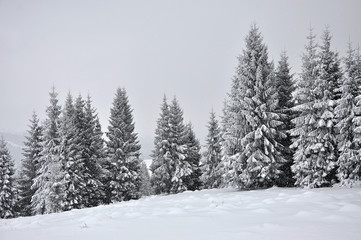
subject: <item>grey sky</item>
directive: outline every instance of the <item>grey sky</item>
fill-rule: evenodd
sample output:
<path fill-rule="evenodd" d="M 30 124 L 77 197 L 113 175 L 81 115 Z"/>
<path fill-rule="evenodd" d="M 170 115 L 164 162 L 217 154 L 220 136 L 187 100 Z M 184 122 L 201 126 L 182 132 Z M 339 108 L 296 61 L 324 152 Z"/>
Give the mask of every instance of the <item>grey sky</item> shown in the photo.
<path fill-rule="evenodd" d="M 303 50 L 308 29 L 312 25 L 319 37 L 326 24 L 334 36 L 332 44 L 343 56 L 349 39 L 357 45 L 361 40 L 361 0 L 325 1 L 187 1 L 36 1 L 0 0 L 0 131 L 11 132 L 24 132 L 33 109 L 44 119 L 44 111 L 49 99 L 48 93 L 53 84 L 59 93 L 59 99 L 62 104 L 68 91 L 75 95 L 91 95 L 95 106 L 98 110 L 104 132 L 108 124 L 109 111 L 115 91 L 118 86 L 126 88 L 134 113 L 136 128 L 147 156 L 152 145 L 155 127 L 163 94 L 171 98 L 176 94 L 184 111 L 186 121 L 192 121 L 198 138 L 203 142 L 207 132 L 206 126 L 212 107 L 220 115 L 224 98 L 230 87 L 230 82 L 237 62 L 236 57 L 244 46 L 244 38 L 253 22 L 259 25 L 270 53 L 270 58 L 277 61 L 280 53 L 283 49 L 287 49 L 293 71 L 300 71 L 300 56 Z"/>

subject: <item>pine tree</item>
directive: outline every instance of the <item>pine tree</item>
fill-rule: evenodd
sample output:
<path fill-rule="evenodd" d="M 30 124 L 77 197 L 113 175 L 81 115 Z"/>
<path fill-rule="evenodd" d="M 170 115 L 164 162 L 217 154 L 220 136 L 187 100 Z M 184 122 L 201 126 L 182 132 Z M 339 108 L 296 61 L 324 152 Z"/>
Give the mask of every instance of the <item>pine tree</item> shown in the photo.
<path fill-rule="evenodd" d="M 192 166 L 187 160 L 187 146 L 185 143 L 185 126 L 183 120 L 183 111 L 180 107 L 176 98 L 174 98 L 171 105 L 169 110 L 170 114 L 169 119 L 169 136 L 170 150 L 166 154 L 166 161 L 168 161 L 169 166 L 171 174 L 171 184 L 170 193 L 178 193 L 183 191 L 188 190 L 187 182 L 186 179 L 192 175 L 193 171 Z"/>
<path fill-rule="evenodd" d="M 140 194 L 139 190 L 141 182 L 140 175 L 139 176 L 140 169 L 139 154 L 140 146 L 137 139 L 137 135 L 134 131 L 134 125 L 132 113 L 128 100 L 125 89 L 118 88 L 113 102 L 107 135 L 109 140 L 106 142 L 107 148 L 106 148 L 109 164 L 107 164 L 109 175 L 107 189 L 108 199 L 110 202 L 114 202 L 139 198 Z"/>
<path fill-rule="evenodd" d="M 15 208 L 16 196 L 16 190 L 14 187 L 14 177 L 13 179 L 14 171 L 14 164 L 9 152 L 7 148 L 5 140 L 1 136 L 0 143 L 0 218 L 11 218 L 16 216 Z"/>
<path fill-rule="evenodd" d="M 202 174 L 201 178 L 203 183 L 204 188 L 208 189 L 213 188 L 218 188 L 221 184 L 221 177 L 217 168 L 221 161 L 221 134 L 216 117 L 213 111 L 211 113 L 210 120 L 208 123 L 208 134 L 206 140 L 206 150 L 203 155 L 202 170 Z"/>
<path fill-rule="evenodd" d="M 22 161 L 22 165 L 19 182 L 19 201 L 18 205 L 22 216 L 31 216 L 32 214 L 31 201 L 32 197 L 35 193 L 36 189 L 32 189 L 31 187 L 33 183 L 39 169 L 39 164 L 40 154 L 42 150 L 42 144 L 41 146 L 42 138 L 42 128 L 39 123 L 39 119 L 34 111 L 32 117 L 30 121 L 30 128 L 28 131 L 28 136 L 26 136 L 26 140 L 24 143 L 25 147 L 23 148 L 23 152 L 24 158 Z"/>
<path fill-rule="evenodd" d="M 141 181 L 140 191 L 142 196 L 148 196 L 152 194 L 151 187 L 150 177 L 148 169 L 144 161 L 141 161 L 140 173 Z"/>
<path fill-rule="evenodd" d="M 231 138 L 234 146 L 238 146 L 233 153 L 228 151 L 230 166 L 231 169 L 229 178 L 230 184 L 245 188 L 257 188 L 268 187 L 274 185 L 280 174 L 279 168 L 285 161 L 280 150 L 282 146 L 278 141 L 286 136 L 279 130 L 282 125 L 281 117 L 278 111 L 278 97 L 276 91 L 274 71 L 273 64 L 269 63 L 268 58 L 267 48 L 263 42 L 257 26 L 253 25 L 246 39 L 246 47 L 239 59 L 239 63 L 233 83 L 231 94 L 235 96 L 228 109 L 230 121 L 234 122 L 233 127 L 226 131 L 224 144 L 228 146 Z"/>
<path fill-rule="evenodd" d="M 200 178 L 202 174 L 200 166 L 200 161 L 201 157 L 200 150 L 200 144 L 195 135 L 192 124 L 188 123 L 185 127 L 185 131 L 184 142 L 187 148 L 185 161 L 186 161 L 190 164 L 192 171 L 192 172 L 185 180 L 187 186 L 187 190 L 189 190 L 193 191 L 201 189 L 202 185 L 201 179 Z"/>
<path fill-rule="evenodd" d="M 345 73 L 342 79 L 342 83 L 339 89 L 341 96 L 336 107 L 335 112 L 337 119 L 337 123 L 338 133 L 337 137 L 339 156 L 337 163 L 338 168 L 337 171 L 337 175 L 341 185 L 346 185 L 351 186 L 360 179 L 361 165 L 361 157 L 360 153 L 361 147 L 360 128 L 361 124 L 360 120 L 361 116 L 360 100 L 361 92 L 359 87 L 361 83 L 361 75 L 357 68 L 357 58 L 354 49 L 353 50 L 350 42 L 347 56 L 344 61 L 345 69 Z"/>
<path fill-rule="evenodd" d="M 169 133 L 170 135 L 169 120 L 170 114 L 166 96 L 164 96 L 163 101 L 161 108 L 161 112 L 158 120 L 157 121 L 157 127 L 155 131 L 154 148 L 151 156 L 152 158 L 152 163 L 150 167 L 150 171 L 152 172 L 151 180 L 151 184 L 153 189 L 156 194 L 165 193 L 170 193 L 171 183 L 171 178 L 172 174 L 168 162 L 167 154 L 170 150 Z"/>
<path fill-rule="evenodd" d="M 293 113 L 291 109 L 293 107 L 292 94 L 293 90 L 294 92 L 293 76 L 290 72 L 290 67 L 288 62 L 288 58 L 286 52 L 282 52 L 281 57 L 278 63 L 277 69 L 275 74 L 276 86 L 278 94 L 279 104 L 278 108 L 281 115 L 282 121 L 284 124 L 282 130 L 286 134 L 287 138 L 280 139 L 280 143 L 283 145 L 282 154 L 286 158 L 286 163 L 282 165 L 281 169 L 282 173 L 278 181 L 277 186 L 286 186 L 290 187 L 294 185 L 294 181 L 293 176 L 291 169 L 293 162 L 293 153 L 290 147 L 292 143 L 291 137 L 288 131 L 292 129 L 292 125 L 291 121 L 293 117 Z"/>
<path fill-rule="evenodd" d="M 59 124 L 59 116 L 62 108 L 58 105 L 57 94 L 54 88 L 50 95 L 50 105 L 47 109 L 47 118 L 44 125 L 42 148 L 39 171 L 32 187 L 36 191 L 32 198 L 32 208 L 34 214 L 39 214 L 59 212 L 63 209 L 63 203 L 64 185 L 63 181 L 64 177 L 64 173 L 60 158 L 60 147 Z"/>

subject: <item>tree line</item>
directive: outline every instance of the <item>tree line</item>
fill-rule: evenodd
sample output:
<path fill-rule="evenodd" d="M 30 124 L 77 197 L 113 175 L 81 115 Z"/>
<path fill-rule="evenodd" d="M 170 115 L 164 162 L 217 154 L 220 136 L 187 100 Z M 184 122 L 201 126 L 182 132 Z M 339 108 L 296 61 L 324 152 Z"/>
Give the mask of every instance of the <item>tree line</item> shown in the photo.
<path fill-rule="evenodd" d="M 352 187 L 361 177 L 361 163 L 361 61 L 360 52 L 349 43 L 347 55 L 342 59 L 331 47 L 332 35 L 326 28 L 321 37 L 321 44 L 317 44 L 315 35 L 310 31 L 302 58 L 302 72 L 297 78 L 292 75 L 286 52 L 282 52 L 277 66 L 268 59 L 268 49 L 257 26 L 253 24 L 245 40 L 245 47 L 238 58 L 238 65 L 232 80 L 231 89 L 225 100 L 220 123 L 215 112 L 211 111 L 205 148 L 202 154 L 200 144 L 196 137 L 191 123 L 184 123 L 183 111 L 175 97 L 171 102 L 164 96 L 156 126 L 150 177 L 144 162 L 140 160 L 140 145 L 135 132 L 132 112 L 125 89 L 117 89 L 112 108 L 105 141 L 96 112 L 89 97 L 85 100 L 79 95 L 75 100 L 69 93 L 62 109 L 58 103 L 57 94 L 54 89 L 50 94 L 50 104 L 46 110 L 47 118 L 41 125 L 37 116 L 33 114 L 26 139 L 20 177 L 15 182 L 13 164 L 3 139 L 0 143 L 0 218 L 6 218 L 64 211 L 141 198 L 142 195 L 179 193 L 183 191 L 232 186 L 242 189 L 256 189 L 274 186 L 287 187 L 328 187 L 336 183 Z"/>

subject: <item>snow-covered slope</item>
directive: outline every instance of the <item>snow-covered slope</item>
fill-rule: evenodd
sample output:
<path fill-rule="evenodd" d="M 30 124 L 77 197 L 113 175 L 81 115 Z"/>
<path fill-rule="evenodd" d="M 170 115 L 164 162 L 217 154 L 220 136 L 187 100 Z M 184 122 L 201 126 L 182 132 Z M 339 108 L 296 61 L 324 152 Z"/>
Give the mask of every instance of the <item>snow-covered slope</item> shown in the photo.
<path fill-rule="evenodd" d="M 340 188 L 331 188 L 307 190 L 303 189 L 287 189 L 273 188 L 268 190 L 246 191 L 237 191 L 229 189 L 217 190 L 208 190 L 196 192 L 186 192 L 181 194 L 165 196 L 154 196 L 135 201 L 124 202 L 112 205 L 48 215 L 6 220 L 0 220 L 0 239 L 4 240 L 23 239 L 29 240 L 34 239 L 38 240 L 45 239 L 58 240 L 75 239 L 79 240 L 142 239 L 155 239 L 159 240 L 182 239 L 220 239 L 224 240 L 239 239 L 249 240 L 258 239 L 262 240 L 269 239 L 325 239 L 329 240 L 334 239 L 361 239 L 361 188 L 344 189 Z"/>

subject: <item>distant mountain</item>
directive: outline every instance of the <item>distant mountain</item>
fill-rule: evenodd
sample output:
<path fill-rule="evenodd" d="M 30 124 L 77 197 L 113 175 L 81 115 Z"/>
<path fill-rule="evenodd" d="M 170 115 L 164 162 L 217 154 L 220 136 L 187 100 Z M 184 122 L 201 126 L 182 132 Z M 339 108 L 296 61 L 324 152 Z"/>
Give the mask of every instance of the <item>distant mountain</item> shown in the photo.
<path fill-rule="evenodd" d="M 15 169 L 17 170 L 20 168 L 21 164 L 21 159 L 23 158 L 22 153 L 22 148 L 24 147 L 24 143 L 23 143 L 25 140 L 24 134 L 18 133 L 12 133 L 0 132 L 0 136 L 3 136 L 4 139 L 7 143 L 7 147 L 15 164 Z"/>

